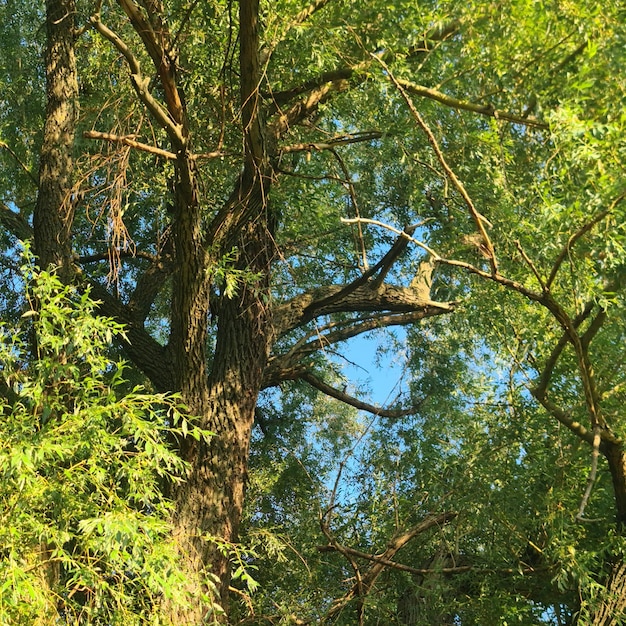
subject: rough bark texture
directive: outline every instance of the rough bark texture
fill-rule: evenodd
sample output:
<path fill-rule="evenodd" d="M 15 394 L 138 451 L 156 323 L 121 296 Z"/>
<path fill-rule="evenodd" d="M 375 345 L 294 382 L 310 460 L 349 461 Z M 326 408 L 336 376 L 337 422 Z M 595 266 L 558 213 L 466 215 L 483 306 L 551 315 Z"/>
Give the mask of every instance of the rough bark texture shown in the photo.
<path fill-rule="evenodd" d="M 42 144 L 40 154 L 38 194 L 33 217 L 34 243 L 39 264 L 42 268 L 55 267 L 62 281 L 70 282 L 72 274 L 72 251 L 70 234 L 74 213 L 74 203 L 71 196 L 72 188 L 73 150 L 78 111 L 78 86 L 74 42 L 74 24 L 76 9 L 75 0 L 46 0 L 46 45 L 45 62 L 47 102 Z M 48 590 L 48 598 L 54 598 L 60 574 L 60 566 L 51 556 L 55 546 L 41 542 L 36 558 L 41 567 L 41 585 Z M 59 619 L 55 603 L 51 600 L 47 614 L 41 617 L 39 623 L 51 623 Z"/>
<path fill-rule="evenodd" d="M 626 623 L 626 562 L 621 560 L 612 566 L 611 572 L 607 587 L 607 591 L 602 603 L 595 613 L 591 622 L 592 626 L 616 626 L 620 624 Z"/>
<path fill-rule="evenodd" d="M 626 623 L 626 562 L 620 554 L 611 566 L 607 584 L 607 592 L 601 604 L 593 615 L 592 626 L 613 626 L 617 624 Z M 626 456 L 620 443 L 605 443 L 603 447 L 604 454 L 607 459 L 612 479 L 615 501 L 616 522 L 619 530 L 623 533 L 626 528 Z"/>
<path fill-rule="evenodd" d="M 201 416 L 202 426 L 216 433 L 209 443 L 185 442 L 182 455 L 193 465 L 190 477 L 176 492 L 176 519 L 178 539 L 186 555 L 191 572 L 202 572 L 207 568 L 220 579 L 221 606 L 227 607 L 229 579 L 228 559 L 211 539 L 216 538 L 228 543 L 235 541 L 243 509 L 248 451 L 258 394 L 261 387 L 271 338 L 268 334 L 270 310 L 264 303 L 263 294 L 268 294 L 269 236 L 263 236 L 263 195 L 258 185 L 246 194 L 247 202 L 257 206 L 260 216 L 258 222 L 252 222 L 240 232 L 239 249 L 241 267 L 262 272 L 262 281 L 243 286 L 235 299 L 224 298 L 219 310 L 217 340 L 213 367 L 208 378 L 199 376 L 200 366 L 190 372 L 191 380 L 181 381 L 183 397 L 188 398 L 191 410 Z M 178 623 L 191 623 L 189 613 L 176 616 Z"/>
<path fill-rule="evenodd" d="M 621 443 L 616 443 L 604 442 L 603 447 L 603 451 L 608 463 L 612 480 L 615 500 L 616 522 L 623 532 L 626 527 L 626 456 Z"/>
<path fill-rule="evenodd" d="M 43 268 L 52 265 L 59 267 L 62 278 L 68 279 L 71 273 L 72 252 L 70 234 L 74 213 L 74 200 L 71 196 L 73 160 L 72 156 L 78 111 L 78 87 L 74 43 L 74 22 L 76 11 L 75 0 L 46 0 L 46 29 L 47 35 L 46 58 L 46 87 L 47 105 L 39 172 L 39 189 L 33 220 L 35 239 L 35 251 Z"/>
<path fill-rule="evenodd" d="M 202 426 L 216 434 L 209 442 L 183 441 L 182 454 L 192 467 L 189 479 L 176 490 L 176 537 L 186 560 L 189 574 L 200 581 L 206 571 L 218 576 L 221 606 L 227 611 L 230 578 L 228 556 L 212 539 L 227 543 L 235 542 L 243 508 L 249 447 L 255 409 L 270 348 L 271 311 L 268 304 L 270 267 L 273 247 L 268 215 L 267 199 L 270 179 L 258 107 L 258 0 L 241 0 L 240 5 L 240 49 L 242 120 L 246 147 L 244 171 L 232 196 L 209 228 L 210 248 L 220 254 L 235 245 L 239 253 L 236 267 L 261 277 L 258 281 L 243 284 L 234 298 L 223 297 L 218 310 L 217 342 L 210 375 L 206 370 L 206 344 L 209 300 L 207 270 L 212 260 L 208 257 L 202 240 L 197 202 L 187 191 L 193 187 L 182 180 L 175 239 L 177 272 L 175 283 L 171 347 L 176 369 L 177 385 L 193 413 L 200 415 Z M 211 606 L 199 604 L 190 608 L 172 607 L 171 616 L 174 623 L 201 623 Z"/>

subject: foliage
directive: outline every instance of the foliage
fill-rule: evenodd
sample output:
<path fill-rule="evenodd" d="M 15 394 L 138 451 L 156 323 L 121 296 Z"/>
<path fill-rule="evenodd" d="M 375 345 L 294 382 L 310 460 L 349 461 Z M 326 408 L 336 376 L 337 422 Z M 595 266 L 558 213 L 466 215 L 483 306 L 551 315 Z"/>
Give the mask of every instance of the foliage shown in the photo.
<path fill-rule="evenodd" d="M 168 0 L 77 2 L 75 32 L 80 108 L 71 179 L 62 208 L 71 203 L 71 263 L 84 291 L 59 284 L 53 274 L 16 263 L 16 239 L 32 235 L 40 184 L 36 173 L 45 115 L 44 16 L 37 2 L 0 2 L 0 223 L 0 303 L 3 331 L 2 531 L 2 608 L 8 621 L 57 612 L 66 622 L 147 623 L 157 616 L 163 596 L 184 604 L 185 564 L 172 543 L 170 517 L 189 504 L 211 568 L 229 561 L 218 587 L 236 590 L 229 617 L 244 624 L 308 623 L 367 624 L 591 624 L 608 597 L 612 567 L 623 560 L 626 490 L 614 461 L 624 449 L 626 234 L 625 187 L 626 24 L 623 2 L 429 1 L 265 0 L 259 3 L 253 54 L 245 58 L 241 8 L 255 2 Z M 396 539 L 440 514 L 440 522 L 418 533 L 375 570 Z M 389 398 L 377 398 L 378 375 L 392 371 L 400 378 Z M 364 298 L 387 288 L 410 300 L 401 307 Z M 181 400 L 198 410 L 198 427 L 182 418 Z M 434 267 L 430 288 L 416 280 L 429 259 Z M 128 380 L 174 393 L 152 395 Z M 121 366 L 110 357 L 121 350 L 133 362 Z M 395 245 L 403 248 L 389 266 L 383 261 Z M 376 344 L 379 364 L 363 354 Z M 151 28 L 138 28 L 130 6 Z M 168 501 L 166 482 L 181 498 Z M 415 306 L 415 284 L 426 300 Z M 411 242 L 397 235 L 413 226 Z M 133 87 L 139 71 L 145 88 Z"/>
<path fill-rule="evenodd" d="M 54 275 L 37 269 L 28 255 L 22 269 L 24 292 L 29 304 L 16 325 L 2 325 L 1 357 L 3 390 L 0 461 L 1 517 L 0 544 L 2 548 L 0 602 L 0 624 L 32 623 L 153 624 L 159 623 L 160 605 L 164 600 L 186 602 L 185 580 L 176 569 L 177 553 L 171 538 L 171 504 L 163 493 L 164 481 L 183 480 L 187 465 L 171 449 L 170 439 L 188 431 L 198 438 L 208 436 L 189 422 L 177 396 L 150 393 L 140 387 L 129 387 L 124 379 L 125 364 L 111 360 L 107 350 L 115 337 L 124 337 L 122 325 L 98 315 L 90 294 L 62 284 Z"/>

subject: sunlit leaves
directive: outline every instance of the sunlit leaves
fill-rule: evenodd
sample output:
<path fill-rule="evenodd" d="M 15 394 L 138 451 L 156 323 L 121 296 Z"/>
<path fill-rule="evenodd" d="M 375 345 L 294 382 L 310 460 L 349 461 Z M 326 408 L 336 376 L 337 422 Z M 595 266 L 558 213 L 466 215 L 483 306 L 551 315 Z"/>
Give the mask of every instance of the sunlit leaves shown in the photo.
<path fill-rule="evenodd" d="M 184 582 L 175 569 L 176 553 L 170 538 L 171 505 L 163 495 L 163 480 L 183 480 L 187 467 L 171 449 L 168 439 L 187 430 L 202 438 L 207 435 L 190 424 L 175 396 L 149 394 L 141 388 L 128 389 L 124 379 L 124 365 L 111 360 L 106 351 L 115 337 L 123 337 L 120 325 L 99 316 L 90 295 L 62 285 L 54 276 L 37 270 L 28 262 L 23 269 L 30 306 L 17 326 L 2 326 L 0 385 L 3 389 L 0 456 L 0 544 L 2 548 L 0 602 L 1 623 L 26 623 L 42 616 L 70 621 L 86 618 L 90 624 L 111 623 L 144 624 L 157 617 L 164 596 L 185 603 Z M 30 345 L 35 345 L 36 360 L 30 354 Z"/>

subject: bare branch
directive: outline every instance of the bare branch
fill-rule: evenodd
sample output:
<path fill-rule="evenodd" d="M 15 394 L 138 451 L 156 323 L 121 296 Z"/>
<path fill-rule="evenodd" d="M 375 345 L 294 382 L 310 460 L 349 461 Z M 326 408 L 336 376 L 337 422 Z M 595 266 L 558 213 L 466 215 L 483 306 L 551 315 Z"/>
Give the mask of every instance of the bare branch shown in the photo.
<path fill-rule="evenodd" d="M 359 410 L 365 411 L 377 416 L 395 419 L 416 413 L 419 407 L 413 407 L 406 409 L 388 409 L 380 407 L 361 401 L 356 398 L 325 383 L 309 372 L 302 374 L 299 378 L 318 390 L 325 394 Z"/>
<path fill-rule="evenodd" d="M 330 83 L 333 83 L 346 81 L 353 77 L 355 69 L 350 67 L 348 68 L 342 68 L 325 72 L 314 78 L 302 84 L 287 90 L 276 92 L 270 94 L 264 93 L 264 97 L 269 98 L 276 108 L 270 109 L 270 113 L 274 113 L 278 110 L 280 106 L 288 103 L 299 96 L 313 92 Z"/>
<path fill-rule="evenodd" d="M 426 300 L 412 288 L 383 284 L 375 290 L 366 283 L 348 290 L 345 285 L 331 285 L 303 293 L 277 308 L 274 317 L 274 327 L 277 335 L 281 335 L 307 323 L 318 317 L 334 313 L 351 312 L 379 312 L 404 313 L 423 311 L 427 316 L 451 312 L 455 307 L 455 303 L 443 303 Z M 334 297 L 340 292 L 345 292 L 340 299 Z"/>
<path fill-rule="evenodd" d="M 398 85 L 408 93 L 433 100 L 453 109 L 462 110 L 514 123 L 541 129 L 545 129 L 549 128 L 547 123 L 533 116 L 525 116 L 522 114 L 515 114 L 505 111 L 496 109 L 491 105 L 483 105 L 455 98 L 436 90 L 401 79 L 396 79 Z"/>
<path fill-rule="evenodd" d="M 626 197 L 626 193 L 623 193 L 615 199 L 607 209 L 599 213 L 590 220 L 581 226 L 578 231 L 571 235 L 566 243 L 558 255 L 554 263 L 547 282 L 547 287 L 550 288 L 562 263 L 569 253 L 573 245 L 596 225 L 611 213 Z"/>
<path fill-rule="evenodd" d="M 83 137 L 89 139 L 93 139 L 123 144 L 139 150 L 143 151 L 171 160 L 176 160 L 177 156 L 175 153 L 137 141 L 132 135 L 121 136 L 92 130 L 83 132 Z"/>

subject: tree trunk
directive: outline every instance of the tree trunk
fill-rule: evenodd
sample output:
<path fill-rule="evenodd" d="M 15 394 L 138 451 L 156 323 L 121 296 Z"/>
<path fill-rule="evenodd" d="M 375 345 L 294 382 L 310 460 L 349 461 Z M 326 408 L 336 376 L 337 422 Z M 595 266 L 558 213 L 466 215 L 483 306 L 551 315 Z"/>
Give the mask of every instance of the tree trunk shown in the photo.
<path fill-rule="evenodd" d="M 70 234 L 74 213 L 74 201 L 71 196 L 73 161 L 72 155 L 78 111 L 78 87 L 74 43 L 75 32 L 74 23 L 76 12 L 75 0 L 46 0 L 46 25 L 47 35 L 46 58 L 46 88 L 47 104 L 43 140 L 40 157 L 38 195 L 33 218 L 35 249 L 42 269 L 52 264 L 58 268 L 62 279 L 68 280 L 71 275 L 72 252 Z"/>
<path fill-rule="evenodd" d="M 266 206 L 267 190 L 258 174 L 250 171 L 241 178 L 239 189 L 231 199 L 232 212 L 242 211 L 247 218 L 244 224 L 236 229 L 239 234 L 236 244 L 239 257 L 235 267 L 261 277 L 243 282 L 234 298 L 223 297 L 217 312 L 217 340 L 212 369 L 208 377 L 200 363 L 200 349 L 204 355 L 206 335 L 199 334 L 188 343 L 188 350 L 181 352 L 189 362 L 179 365 L 182 375 L 179 381 L 181 391 L 192 412 L 200 416 L 202 427 L 215 433 L 209 442 L 185 441 L 182 448 L 183 457 L 192 465 L 191 473 L 186 482 L 178 486 L 175 492 L 176 510 L 176 538 L 186 561 L 185 569 L 197 586 L 191 593 L 206 593 L 205 574 L 210 573 L 218 578 L 219 603 L 227 611 L 230 580 L 228 553 L 223 548 L 236 541 L 243 508 L 250 438 L 258 395 L 261 388 L 271 341 L 271 315 L 268 302 L 272 239 L 267 224 Z M 175 607 L 171 612 L 172 622 L 189 624 L 200 623 L 212 609 L 209 601 L 185 608 Z M 208 297 L 198 299 L 185 317 L 190 321 L 207 320 Z M 186 278 L 201 280 L 191 272 Z"/>
<path fill-rule="evenodd" d="M 615 626 L 622 623 L 626 623 L 626 563 L 622 555 L 618 555 L 611 567 L 607 585 L 607 590 L 602 602 L 593 615 L 592 626 Z M 617 528 L 622 533 L 626 527 L 626 456 L 620 443 L 603 442 L 603 451 L 608 462 L 612 479 L 615 502 Z"/>
<path fill-rule="evenodd" d="M 75 0 L 46 0 L 46 42 L 45 63 L 47 100 L 42 144 L 40 153 L 38 194 L 33 216 L 34 248 L 41 268 L 56 267 L 62 281 L 69 282 L 72 275 L 72 251 L 70 235 L 74 212 L 74 205 L 71 198 L 73 159 L 72 155 L 78 112 L 78 81 L 74 46 L 76 9 Z M 50 559 L 54 546 L 42 542 L 37 548 L 35 559 L 40 563 L 41 571 L 40 580 L 48 598 L 55 598 L 59 579 L 59 564 Z M 53 623 L 59 618 L 53 601 L 38 623 Z"/>
<path fill-rule="evenodd" d="M 622 559 L 613 565 L 607 586 L 607 590 L 602 602 L 593 615 L 592 626 L 615 626 L 626 623 L 626 562 Z"/>

